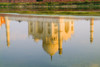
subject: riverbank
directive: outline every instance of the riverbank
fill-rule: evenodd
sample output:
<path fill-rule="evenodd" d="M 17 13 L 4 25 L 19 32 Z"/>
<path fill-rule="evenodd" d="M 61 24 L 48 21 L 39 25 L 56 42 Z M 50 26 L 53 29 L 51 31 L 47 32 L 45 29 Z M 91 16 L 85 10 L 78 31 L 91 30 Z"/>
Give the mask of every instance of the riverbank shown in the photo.
<path fill-rule="evenodd" d="M 96 2 L 92 1 L 94 2 L 89 2 L 85 1 L 87 2 L 66 2 L 68 3 L 64 2 L 58 3 L 60 2 L 56 3 L 58 2 L 44 3 L 40 3 L 42 2 L 36 3 L 0 3 L 0 13 L 14 13 L 29 14 L 41 14 L 56 15 L 81 15 L 96 16 L 100 16 L 100 1 Z"/>
<path fill-rule="evenodd" d="M 45 14 L 48 15 L 74 15 L 87 16 L 100 16 L 100 12 L 98 11 L 0 11 L 0 13 L 14 13 L 27 14 L 32 14 L 45 15 Z"/>

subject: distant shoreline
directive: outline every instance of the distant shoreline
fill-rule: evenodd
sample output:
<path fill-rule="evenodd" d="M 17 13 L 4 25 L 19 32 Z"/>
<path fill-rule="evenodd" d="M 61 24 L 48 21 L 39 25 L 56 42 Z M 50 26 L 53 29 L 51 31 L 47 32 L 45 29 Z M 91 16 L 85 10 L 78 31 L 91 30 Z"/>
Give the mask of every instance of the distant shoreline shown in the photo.
<path fill-rule="evenodd" d="M 42 15 L 40 14 L 44 15 L 42 14 L 53 15 L 79 15 L 94 16 L 100 16 L 100 2 L 73 2 L 65 3 L 67 2 L 63 3 L 52 2 L 50 3 L 0 3 L 0 13 L 13 13 L 28 14 L 37 14 Z"/>
<path fill-rule="evenodd" d="M 45 15 L 73 15 L 86 16 L 100 16 L 100 12 L 98 11 L 0 11 L 0 13 L 13 13 L 26 14 L 32 14 Z"/>

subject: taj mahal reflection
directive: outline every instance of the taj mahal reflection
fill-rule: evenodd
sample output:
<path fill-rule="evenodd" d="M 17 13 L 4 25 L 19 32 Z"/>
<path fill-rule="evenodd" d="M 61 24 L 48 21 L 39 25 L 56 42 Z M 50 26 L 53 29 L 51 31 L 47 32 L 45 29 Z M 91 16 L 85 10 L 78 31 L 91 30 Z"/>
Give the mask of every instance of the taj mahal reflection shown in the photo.
<path fill-rule="evenodd" d="M 32 38 L 36 41 L 34 42 L 39 42 L 37 41 L 42 40 L 42 46 L 45 52 L 51 56 L 51 60 L 52 58 L 52 56 L 56 54 L 54 53 L 57 53 L 58 51 L 59 55 L 62 55 L 63 51 L 62 44 L 64 40 L 67 40 L 71 38 L 71 37 L 74 33 L 74 19 L 72 18 L 62 18 L 58 17 L 60 18 L 34 18 L 31 20 L 32 19 L 28 19 L 27 24 L 28 22 L 28 36 L 32 36 Z M 8 38 L 6 38 L 8 48 L 10 45 L 10 20 L 11 20 L 13 19 L 12 18 L 6 17 L 0 17 L 0 26 L 1 28 L 2 24 L 5 24 L 6 30 L 6 37 Z M 90 20 L 90 40 L 91 44 L 93 42 L 93 38 L 94 24 L 94 20 L 92 17 Z M 15 20 L 14 19 L 18 21 L 19 19 L 21 20 L 20 18 L 16 18 L 16 17 L 12 20 Z"/>
<path fill-rule="evenodd" d="M 53 21 L 53 18 L 52 21 L 47 21 L 42 19 L 39 21 L 40 20 L 36 21 L 33 21 L 36 23 L 30 22 L 28 24 L 28 28 L 29 32 L 28 30 L 29 33 L 28 34 L 32 36 L 35 41 L 38 42 L 40 40 L 44 41 L 43 42 L 42 46 L 44 50 L 45 51 L 52 57 L 58 50 L 60 55 L 62 54 L 62 46 L 63 40 L 69 40 L 67 39 L 71 38 L 71 36 L 74 32 L 74 23 L 72 18 L 72 20 L 68 19 L 57 19 Z"/>

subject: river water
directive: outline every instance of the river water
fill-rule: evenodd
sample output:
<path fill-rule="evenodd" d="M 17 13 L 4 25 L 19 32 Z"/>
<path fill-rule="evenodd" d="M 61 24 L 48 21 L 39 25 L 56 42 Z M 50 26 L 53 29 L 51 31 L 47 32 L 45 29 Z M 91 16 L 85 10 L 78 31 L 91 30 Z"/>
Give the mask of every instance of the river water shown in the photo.
<path fill-rule="evenodd" d="M 98 16 L 62 16 L 38 15 L 34 15 L 16 14 L 0 14 L 0 67 L 100 67 L 100 28 L 99 30 L 100 24 L 100 17 Z"/>

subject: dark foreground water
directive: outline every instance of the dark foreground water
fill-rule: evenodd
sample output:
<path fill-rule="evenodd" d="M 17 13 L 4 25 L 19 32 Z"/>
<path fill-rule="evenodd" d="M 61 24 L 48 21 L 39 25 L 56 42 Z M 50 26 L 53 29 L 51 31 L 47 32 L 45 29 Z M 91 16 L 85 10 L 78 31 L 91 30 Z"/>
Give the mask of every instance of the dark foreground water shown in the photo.
<path fill-rule="evenodd" d="M 0 14 L 0 67 L 100 67 L 100 26 L 100 17 L 94 17 L 90 16 L 90 17 L 85 16 L 81 17 L 83 16 L 47 16 L 29 15 L 11 14 Z"/>

